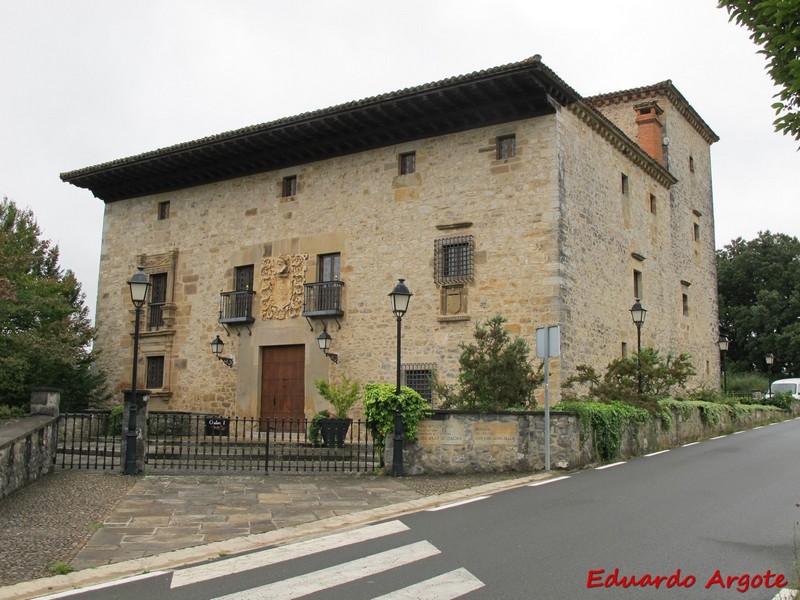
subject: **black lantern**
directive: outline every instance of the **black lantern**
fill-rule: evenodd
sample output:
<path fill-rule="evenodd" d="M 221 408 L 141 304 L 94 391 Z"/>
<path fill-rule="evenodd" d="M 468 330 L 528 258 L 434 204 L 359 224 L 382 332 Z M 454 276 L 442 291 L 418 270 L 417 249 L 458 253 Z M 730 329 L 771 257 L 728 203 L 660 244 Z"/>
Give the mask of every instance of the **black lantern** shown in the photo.
<path fill-rule="evenodd" d="M 210 343 L 212 353 L 227 366 L 232 368 L 233 364 L 233 358 L 220 356 L 224 348 L 224 343 L 218 335 Z"/>
<path fill-rule="evenodd" d="M 395 316 L 399 319 L 403 317 L 408 308 L 410 298 L 413 294 L 409 290 L 405 284 L 405 280 L 400 278 L 393 290 L 389 295 L 392 303 L 392 310 Z"/>
<path fill-rule="evenodd" d="M 328 333 L 325 328 L 322 333 L 317 337 L 318 346 L 323 353 L 334 362 L 338 364 L 338 355 L 334 353 L 330 353 L 329 351 L 332 339 L 332 338 Z"/>
<path fill-rule="evenodd" d="M 765 361 L 768 368 L 768 397 L 772 397 L 771 382 L 771 378 L 774 361 L 774 355 L 771 353 L 767 353 L 765 356 Z"/>

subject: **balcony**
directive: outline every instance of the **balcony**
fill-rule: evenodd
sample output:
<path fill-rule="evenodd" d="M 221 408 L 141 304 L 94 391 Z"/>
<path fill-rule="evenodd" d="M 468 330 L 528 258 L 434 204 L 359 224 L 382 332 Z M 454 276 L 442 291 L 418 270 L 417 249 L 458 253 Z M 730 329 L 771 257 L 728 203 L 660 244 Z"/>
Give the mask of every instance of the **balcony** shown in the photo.
<path fill-rule="evenodd" d="M 222 324 L 252 324 L 255 320 L 252 311 L 253 298 L 255 294 L 253 291 L 233 291 L 229 292 L 221 292 L 220 296 L 219 317 L 218 322 Z"/>
<path fill-rule="evenodd" d="M 328 282 L 310 283 L 304 284 L 304 302 L 302 315 L 307 318 L 337 317 L 341 317 L 345 314 L 342 309 L 342 289 L 345 283 L 341 281 L 330 281 Z"/>

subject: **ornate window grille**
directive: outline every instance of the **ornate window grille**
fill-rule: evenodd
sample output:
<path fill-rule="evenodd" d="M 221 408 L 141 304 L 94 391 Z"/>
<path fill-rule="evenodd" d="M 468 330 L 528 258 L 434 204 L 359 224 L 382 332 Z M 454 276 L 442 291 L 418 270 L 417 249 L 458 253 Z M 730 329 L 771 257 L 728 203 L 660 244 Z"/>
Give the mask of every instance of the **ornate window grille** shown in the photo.
<path fill-rule="evenodd" d="M 474 236 L 468 235 L 436 239 L 434 243 L 434 280 L 436 284 L 459 284 L 474 281 Z"/>
<path fill-rule="evenodd" d="M 403 385 L 409 387 L 419 393 L 429 404 L 433 403 L 434 396 L 433 383 L 436 367 L 436 363 L 415 363 L 401 365 L 402 379 Z"/>

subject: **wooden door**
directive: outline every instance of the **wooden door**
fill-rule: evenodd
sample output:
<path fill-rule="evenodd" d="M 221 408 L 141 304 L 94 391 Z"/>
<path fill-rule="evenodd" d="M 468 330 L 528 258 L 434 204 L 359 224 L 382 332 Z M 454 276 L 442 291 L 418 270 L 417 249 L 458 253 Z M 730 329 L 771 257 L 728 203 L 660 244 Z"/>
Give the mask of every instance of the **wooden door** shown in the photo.
<path fill-rule="evenodd" d="M 262 374 L 261 397 L 261 431 L 267 430 L 267 422 L 272 429 L 283 419 L 285 423 L 294 422 L 293 430 L 297 428 L 298 422 L 304 420 L 304 379 L 305 345 L 292 345 L 290 346 L 271 346 L 262 348 Z"/>

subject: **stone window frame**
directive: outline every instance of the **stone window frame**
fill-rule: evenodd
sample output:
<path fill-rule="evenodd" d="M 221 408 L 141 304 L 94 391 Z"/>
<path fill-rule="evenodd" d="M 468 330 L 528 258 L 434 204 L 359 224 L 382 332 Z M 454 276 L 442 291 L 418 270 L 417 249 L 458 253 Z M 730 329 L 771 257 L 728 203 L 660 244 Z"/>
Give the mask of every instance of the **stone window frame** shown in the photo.
<path fill-rule="evenodd" d="M 163 201 L 158 203 L 158 221 L 170 219 L 170 201 Z"/>

